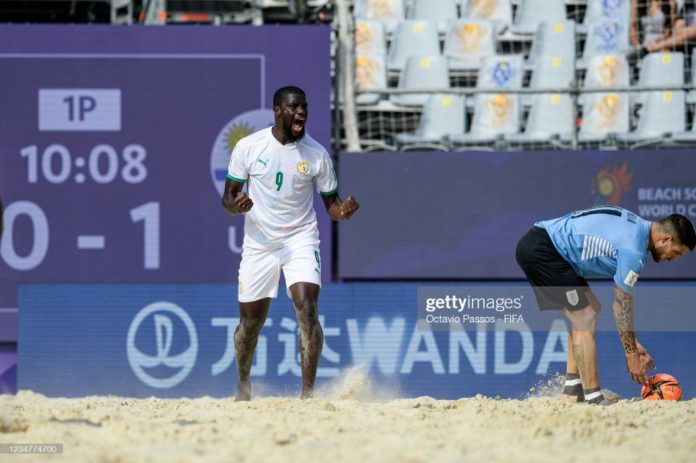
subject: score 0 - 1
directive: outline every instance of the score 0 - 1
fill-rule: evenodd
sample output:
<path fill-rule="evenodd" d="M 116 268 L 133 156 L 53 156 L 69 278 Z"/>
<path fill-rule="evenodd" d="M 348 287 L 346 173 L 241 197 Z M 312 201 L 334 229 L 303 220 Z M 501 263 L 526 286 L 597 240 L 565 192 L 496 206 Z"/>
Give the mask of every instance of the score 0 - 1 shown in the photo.
<path fill-rule="evenodd" d="M 53 184 L 63 183 L 72 178 L 77 183 L 84 183 L 88 175 L 91 180 L 98 184 L 108 184 L 120 177 L 124 182 L 132 184 L 145 182 L 148 173 L 144 162 L 147 155 L 146 148 L 139 144 L 130 144 L 119 150 L 108 144 L 99 144 L 93 147 L 85 157 L 78 156 L 74 157 L 65 145 L 54 143 L 42 148 L 36 145 L 26 146 L 20 150 L 20 155 L 27 160 L 27 183 L 38 183 L 40 177 Z M 38 94 L 38 127 L 40 132 L 116 132 L 121 130 L 121 91 L 117 89 L 39 89 Z M 43 263 L 49 251 L 50 224 L 47 215 L 39 205 L 29 201 L 21 200 L 6 205 L 4 216 L 5 222 L 5 235 L 0 247 L 0 255 L 7 265 L 18 271 L 27 271 L 35 269 Z M 150 270 L 160 269 L 160 205 L 156 202 L 148 202 L 129 210 L 130 218 L 133 223 L 142 222 L 144 230 L 143 243 L 143 268 Z M 26 217 L 31 226 L 33 239 L 28 252 L 21 254 L 15 245 L 16 222 L 19 217 Z M 78 235 L 76 242 L 77 250 L 100 250 L 107 246 L 105 235 Z M 83 171 L 86 167 L 87 176 Z M 72 176 L 73 169 L 77 172 Z"/>

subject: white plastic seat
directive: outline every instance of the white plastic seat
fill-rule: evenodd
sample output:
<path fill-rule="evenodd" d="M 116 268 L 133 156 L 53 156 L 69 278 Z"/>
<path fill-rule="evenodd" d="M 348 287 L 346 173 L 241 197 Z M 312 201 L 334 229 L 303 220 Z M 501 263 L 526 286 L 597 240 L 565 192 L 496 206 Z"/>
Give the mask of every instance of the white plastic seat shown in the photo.
<path fill-rule="evenodd" d="M 451 22 L 446 35 L 444 50 L 444 54 L 449 60 L 450 69 L 469 71 L 478 69 L 481 63 L 481 59 L 486 56 L 494 55 L 496 50 L 496 36 L 494 23 L 490 21 L 464 19 Z"/>
<path fill-rule="evenodd" d="M 445 91 L 450 88 L 449 73 L 446 59 L 441 56 L 412 56 L 407 59 L 406 65 L 399 78 L 398 89 L 414 89 L 437 90 Z M 394 104 L 407 106 L 424 105 L 428 98 L 428 94 L 419 94 L 393 94 L 390 99 Z"/>
<path fill-rule="evenodd" d="M 654 139 L 661 139 L 670 137 L 674 133 L 681 133 L 686 131 L 685 91 L 649 91 L 644 105 L 641 111 L 636 129 L 628 134 L 619 135 L 618 140 L 630 143 L 634 143 Z"/>
<path fill-rule="evenodd" d="M 518 95 L 499 93 L 501 94 L 484 94 L 476 96 L 471 129 L 469 133 L 450 137 L 452 141 L 459 144 L 485 144 L 492 143 L 506 135 L 518 133 L 520 126 L 520 108 Z"/>
<path fill-rule="evenodd" d="M 409 56 L 433 56 L 440 55 L 440 47 L 437 29 L 434 23 L 429 21 L 417 21 L 407 20 L 399 23 L 396 28 L 391 46 L 388 53 L 387 68 L 391 71 L 401 71 L 404 67 L 406 61 Z"/>
<path fill-rule="evenodd" d="M 437 26 L 440 33 L 446 32 L 448 22 L 458 18 L 457 4 L 456 0 L 413 0 L 412 6 L 409 14 L 410 19 L 419 20 L 424 20 L 433 21 Z"/>
<path fill-rule="evenodd" d="M 585 22 L 577 28 L 587 33 L 581 61 L 580 59 L 577 67 L 584 68 L 589 60 L 597 55 L 618 54 L 625 54 L 629 48 L 630 12 L 629 8 L 630 0 L 591 0 Z"/>
<path fill-rule="evenodd" d="M 406 144 L 427 145 L 445 145 L 447 135 L 464 133 L 466 125 L 466 113 L 464 105 L 464 97 L 450 94 L 435 94 L 429 96 L 424 107 L 418 127 L 415 133 L 403 133 L 396 136 L 397 142 L 402 145 Z"/>
<path fill-rule="evenodd" d="M 556 22 L 542 21 L 539 26 L 533 39 L 529 57 L 526 64 L 532 67 L 538 57 L 549 56 L 553 56 L 560 57 L 564 59 L 571 59 L 575 64 L 576 49 L 575 22 L 570 20 Z"/>
<path fill-rule="evenodd" d="M 566 139 L 571 138 L 574 127 L 573 108 L 571 99 L 568 94 L 540 94 L 533 97 L 530 111 L 524 133 L 509 135 L 505 137 L 507 141 L 518 143 L 536 143 L 547 142 L 553 138 L 559 138 Z"/>
<path fill-rule="evenodd" d="M 510 0 L 462 0 L 462 18 L 478 20 L 482 20 L 493 21 L 496 26 L 497 33 L 502 33 L 505 29 L 509 28 L 512 22 L 512 5 Z"/>
<path fill-rule="evenodd" d="M 506 134 L 519 133 L 520 107 L 518 95 L 505 93 L 505 89 L 521 89 L 523 76 L 522 57 L 518 55 L 496 55 L 483 58 L 479 71 L 477 83 L 477 88 L 484 89 L 499 89 L 501 93 L 493 93 L 477 94 L 474 99 L 474 111 L 470 133 L 454 135 L 449 139 L 456 144 L 488 144 L 500 139 Z"/>
<path fill-rule="evenodd" d="M 553 23 L 566 20 L 565 2 L 561 0 L 521 0 L 518 6 L 512 26 L 510 28 L 511 32 L 518 34 L 531 35 L 535 33 L 539 25 L 543 21 L 549 21 Z"/>
<path fill-rule="evenodd" d="M 629 86 L 629 67 L 626 58 L 622 55 L 596 55 L 589 61 L 584 81 L 583 88 L 588 89 L 624 87 Z M 579 105 L 584 105 L 586 100 L 592 94 L 588 93 L 580 94 L 579 101 Z M 622 94 L 622 98 L 627 95 L 629 94 Z"/>
<path fill-rule="evenodd" d="M 355 77 L 358 90 L 382 89 L 387 88 L 387 76 L 384 56 L 381 54 L 364 54 L 356 56 L 355 63 Z M 380 94 L 376 93 L 361 93 L 356 98 L 357 105 L 373 105 L 378 103 L 382 98 Z"/>
<path fill-rule="evenodd" d="M 571 56 L 555 56 L 550 55 L 537 58 L 530 82 L 530 88 L 557 88 L 561 87 L 565 88 L 569 87 L 575 79 L 575 59 Z"/>
<path fill-rule="evenodd" d="M 684 55 L 680 52 L 675 53 L 650 53 L 643 58 L 640 73 L 638 85 L 638 89 L 653 86 L 675 86 L 684 84 Z M 643 91 L 639 91 L 635 95 L 634 103 L 639 104 L 645 104 L 648 93 Z"/>
<path fill-rule="evenodd" d="M 623 134 L 629 131 L 629 103 L 627 94 L 607 93 L 595 93 L 587 95 L 583 110 L 583 114 L 582 123 L 578 135 L 579 142 L 604 142 L 609 135 Z"/>
<path fill-rule="evenodd" d="M 386 55 L 387 50 L 385 36 L 384 26 L 381 22 L 372 20 L 357 20 L 355 27 L 355 51 L 356 55 L 363 54 L 381 54 Z"/>
<path fill-rule="evenodd" d="M 405 10 L 403 0 L 355 0 L 354 5 L 354 14 L 357 19 L 376 20 L 383 23 L 388 33 L 391 33 L 395 28 L 397 24 L 405 18 L 404 13 Z"/>
<path fill-rule="evenodd" d="M 523 99 L 524 103 L 530 102 L 531 106 L 526 128 L 524 133 L 507 136 L 506 140 L 513 142 L 541 142 L 548 141 L 552 137 L 571 137 L 574 127 L 573 108 L 571 99 L 569 94 L 555 94 L 543 93 L 529 96 Z M 568 88 L 575 78 L 574 57 L 566 58 L 550 56 L 544 56 L 537 59 L 529 88 Z"/>
<path fill-rule="evenodd" d="M 614 20 L 628 25 L 630 20 L 630 4 L 631 0 L 587 0 L 587 7 L 583 22 L 577 26 L 578 33 L 586 34 L 591 24 L 607 20 Z"/>

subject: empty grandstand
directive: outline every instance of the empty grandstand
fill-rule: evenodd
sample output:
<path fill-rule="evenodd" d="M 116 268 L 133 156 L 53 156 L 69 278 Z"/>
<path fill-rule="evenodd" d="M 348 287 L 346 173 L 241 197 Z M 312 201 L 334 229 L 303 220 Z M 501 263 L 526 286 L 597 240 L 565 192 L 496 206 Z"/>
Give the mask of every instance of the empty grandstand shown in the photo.
<path fill-rule="evenodd" d="M 606 148 L 633 149 L 648 146 L 682 146 L 694 140 L 696 125 L 692 123 L 694 108 L 692 48 L 688 42 L 692 7 L 690 2 L 663 2 L 670 15 L 630 0 L 356 0 L 353 12 L 355 39 L 355 77 L 358 144 L 364 149 L 437 149 L 441 150 L 484 149 L 498 150 Z M 452 105 L 458 107 L 463 98 L 463 112 L 452 119 Z"/>

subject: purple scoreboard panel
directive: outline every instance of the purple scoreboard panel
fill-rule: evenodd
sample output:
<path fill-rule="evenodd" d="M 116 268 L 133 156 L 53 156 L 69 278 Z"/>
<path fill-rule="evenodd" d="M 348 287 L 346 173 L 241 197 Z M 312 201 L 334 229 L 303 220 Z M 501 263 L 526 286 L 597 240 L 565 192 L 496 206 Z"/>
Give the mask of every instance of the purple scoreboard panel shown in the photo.
<path fill-rule="evenodd" d="M 696 158 L 692 150 L 654 150 L 650 151 L 572 151 L 428 153 L 342 153 L 339 160 L 343 188 L 361 200 L 361 211 L 350 221 L 340 224 L 338 237 L 339 275 L 344 278 L 373 279 L 463 279 L 516 279 L 524 276 L 515 261 L 515 248 L 520 237 L 537 221 L 560 216 L 573 210 L 608 204 L 620 206 L 631 210 L 647 220 L 656 220 L 673 213 L 681 213 L 696 223 Z M 667 279 L 696 279 L 696 255 L 687 255 L 679 261 L 659 264 L 649 263 L 641 277 Z"/>
<path fill-rule="evenodd" d="M 0 26 L 0 191 L 6 210 L 0 262 L 0 308 L 17 308 L 17 287 L 23 283 L 235 283 L 243 239 L 242 218 L 229 216 L 219 204 L 231 148 L 242 136 L 273 124 L 272 99 L 274 90 L 290 83 L 306 89 L 311 108 L 308 130 L 324 147 L 330 144 L 330 29 L 326 27 L 200 27 Z M 324 268 L 331 269 L 331 227 L 318 198 Z"/>

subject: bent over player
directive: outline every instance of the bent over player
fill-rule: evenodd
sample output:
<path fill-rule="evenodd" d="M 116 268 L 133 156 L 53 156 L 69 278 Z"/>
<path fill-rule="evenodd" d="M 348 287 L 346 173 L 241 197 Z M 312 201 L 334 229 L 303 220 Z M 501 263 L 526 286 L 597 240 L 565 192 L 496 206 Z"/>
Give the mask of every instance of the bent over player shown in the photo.
<path fill-rule="evenodd" d="M 254 351 L 272 299 L 277 297 L 281 268 L 285 277 L 288 293 L 294 304 L 300 329 L 300 352 L 303 383 L 301 397 L 308 398 L 312 396 L 318 363 L 323 344 L 323 333 L 319 322 L 317 302 L 321 283 L 321 264 L 317 223 L 313 202 L 313 183 L 321 196 L 328 214 L 334 220 L 348 220 L 360 207 L 351 195 L 344 202 L 339 199 L 337 180 L 329 153 L 305 132 L 308 110 L 305 92 L 298 87 L 288 86 L 277 90 L 273 98 L 274 126 L 255 132 L 237 143 L 230 159 L 222 204 L 230 214 L 246 214 L 242 259 L 240 266 L 238 296 L 241 321 L 234 334 L 238 377 L 236 401 L 251 400 L 250 370 Z M 241 189 L 248 182 L 248 195 Z"/>
<path fill-rule="evenodd" d="M 566 383 L 562 398 L 571 401 L 608 404 L 601 392 L 598 375 L 595 335 L 596 322 L 601 306 L 584 277 L 589 276 L 611 276 L 615 282 L 613 308 L 618 333 L 626 355 L 627 369 L 633 380 L 640 384 L 647 383 L 649 379 L 647 368 L 655 368 L 652 359 L 646 350 L 637 342 L 634 324 L 634 288 L 650 252 L 655 262 L 675 260 L 696 246 L 696 235 L 692 224 L 685 216 L 674 214 L 657 222 L 647 221 L 624 209 L 608 205 L 570 213 L 562 217 L 536 223 L 519 241 L 516 252 L 517 261 L 533 287 L 541 310 L 561 310 L 571 323 L 568 346 Z"/>

